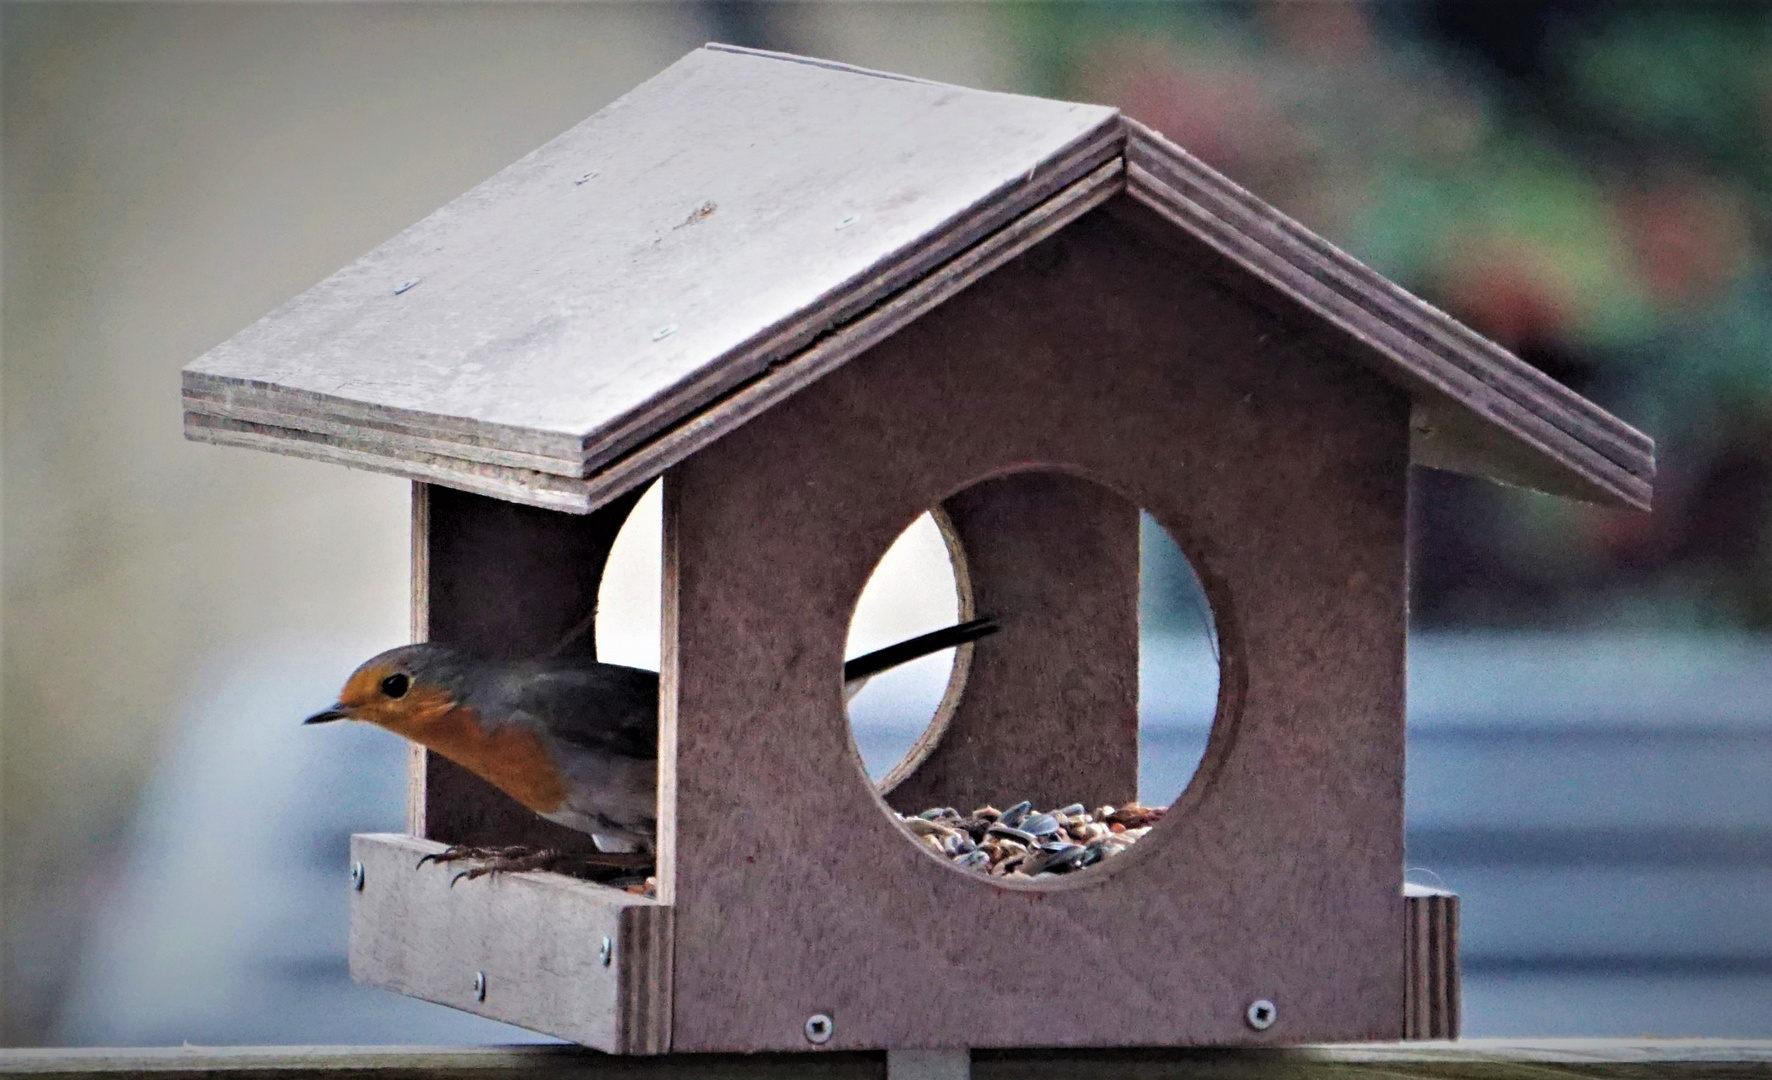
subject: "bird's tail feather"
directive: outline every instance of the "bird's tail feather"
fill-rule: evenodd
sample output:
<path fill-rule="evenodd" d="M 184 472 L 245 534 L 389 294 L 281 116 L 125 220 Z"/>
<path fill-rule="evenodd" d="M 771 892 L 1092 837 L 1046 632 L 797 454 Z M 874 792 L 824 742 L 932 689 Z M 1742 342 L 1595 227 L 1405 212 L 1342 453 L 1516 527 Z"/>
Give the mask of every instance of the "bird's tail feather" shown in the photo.
<path fill-rule="evenodd" d="M 985 616 L 915 637 L 847 661 L 844 666 L 845 686 L 856 686 L 874 675 L 935 652 L 976 640 L 996 632 L 1000 627 L 994 619 Z"/>

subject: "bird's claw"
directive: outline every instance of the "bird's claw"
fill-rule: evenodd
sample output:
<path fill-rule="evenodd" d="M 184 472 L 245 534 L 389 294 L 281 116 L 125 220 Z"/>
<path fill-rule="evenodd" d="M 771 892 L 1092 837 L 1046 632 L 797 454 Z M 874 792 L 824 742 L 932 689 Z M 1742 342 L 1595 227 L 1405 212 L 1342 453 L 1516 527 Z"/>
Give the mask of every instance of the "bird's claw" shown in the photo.
<path fill-rule="evenodd" d="M 426 863 L 434 862 L 440 865 L 466 859 L 489 861 L 520 859 L 537 854 L 537 849 L 524 846 L 511 846 L 491 848 L 466 845 L 452 845 L 442 851 L 429 853 L 421 857 L 414 869 L 421 869 Z"/>
<path fill-rule="evenodd" d="M 522 846 L 489 848 L 455 845 L 443 851 L 430 853 L 419 859 L 417 869 L 432 861 L 438 865 L 471 859 L 479 864 L 456 873 L 451 880 L 451 887 L 463 879 L 472 880 L 488 875 L 534 871 L 549 871 L 571 875 L 594 881 L 649 871 L 655 862 L 651 853 L 571 852 Z"/>

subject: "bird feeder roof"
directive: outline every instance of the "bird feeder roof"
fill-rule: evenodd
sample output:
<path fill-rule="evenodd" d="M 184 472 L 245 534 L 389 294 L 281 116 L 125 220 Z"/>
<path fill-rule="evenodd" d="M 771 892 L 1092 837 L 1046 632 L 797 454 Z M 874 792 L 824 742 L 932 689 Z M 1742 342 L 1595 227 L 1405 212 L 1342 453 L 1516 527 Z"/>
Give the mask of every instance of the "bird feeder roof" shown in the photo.
<path fill-rule="evenodd" d="M 552 508 L 585 512 L 646 480 L 853 357 L 997 266 L 1112 197 L 1126 193 L 1318 322 L 1355 358 L 1404 386 L 1414 398 L 1414 460 L 1605 503 L 1647 507 L 1654 468 L 1651 440 L 1337 250 L 1113 108 L 972 90 L 785 55 L 708 45 L 206 353 L 183 372 L 187 437 L 345 463 Z"/>

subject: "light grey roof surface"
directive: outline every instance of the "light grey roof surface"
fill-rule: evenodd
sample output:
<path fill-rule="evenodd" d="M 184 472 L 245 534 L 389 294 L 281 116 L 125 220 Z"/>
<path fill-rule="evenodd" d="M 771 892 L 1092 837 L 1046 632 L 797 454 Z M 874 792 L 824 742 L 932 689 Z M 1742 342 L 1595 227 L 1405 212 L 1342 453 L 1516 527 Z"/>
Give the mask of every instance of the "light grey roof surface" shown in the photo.
<path fill-rule="evenodd" d="M 797 350 L 831 325 L 874 303 L 1074 178 L 1041 170 L 1101 135 L 1106 159 L 1116 115 L 1113 109 L 963 89 L 770 55 L 710 47 L 696 51 L 608 107 L 273 312 L 185 369 L 185 404 L 204 432 L 210 418 L 307 432 L 368 453 L 462 459 L 577 478 L 688 410 Z"/>
<path fill-rule="evenodd" d="M 1647 507 L 1654 470 L 1652 443 L 1641 434 L 1353 260 L 1157 135 L 1107 108 L 952 87 L 796 57 L 708 45 L 199 358 L 183 374 L 187 436 L 350 464 L 580 513 L 654 475 L 826 373 L 1106 199 L 1125 192 L 1343 335 L 1352 355 L 1406 387 L 1415 399 L 1414 460 L 1613 504 Z"/>

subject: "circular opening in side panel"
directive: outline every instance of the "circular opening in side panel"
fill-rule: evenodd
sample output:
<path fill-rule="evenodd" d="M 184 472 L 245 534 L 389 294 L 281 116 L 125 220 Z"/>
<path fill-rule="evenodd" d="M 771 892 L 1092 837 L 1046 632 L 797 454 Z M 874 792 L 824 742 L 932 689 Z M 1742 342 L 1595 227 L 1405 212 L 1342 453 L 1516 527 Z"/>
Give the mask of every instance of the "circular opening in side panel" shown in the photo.
<path fill-rule="evenodd" d="M 1111 865 L 1145 838 L 1194 781 L 1217 713 L 1220 670 L 1215 620 L 1198 576 L 1177 543 L 1151 515 L 1102 486 L 1067 473 L 1034 470 L 986 480 L 956 494 L 899 539 L 863 591 L 851 629 L 849 659 L 923 638 L 938 650 L 874 676 L 849 705 L 852 730 L 865 767 L 910 843 L 961 872 L 1001 885 L 1063 884 Z M 888 623 L 877 614 L 886 594 L 908 605 L 893 580 L 921 559 L 926 602 L 915 617 Z M 925 649 L 909 644 L 886 659 L 915 656 Z"/>

